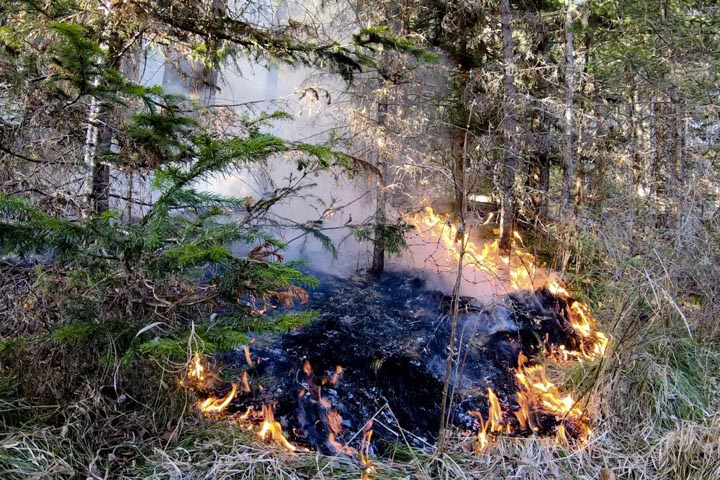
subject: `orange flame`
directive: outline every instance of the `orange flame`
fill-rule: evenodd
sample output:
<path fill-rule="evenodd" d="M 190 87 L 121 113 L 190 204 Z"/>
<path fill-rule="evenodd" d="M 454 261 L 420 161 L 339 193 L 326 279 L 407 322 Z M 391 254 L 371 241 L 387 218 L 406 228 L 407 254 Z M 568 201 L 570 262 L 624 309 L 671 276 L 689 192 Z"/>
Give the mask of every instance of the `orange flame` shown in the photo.
<path fill-rule="evenodd" d="M 409 221 L 414 224 L 421 237 L 428 243 L 438 243 L 440 256 L 445 252 L 447 259 L 432 256 L 439 269 L 446 268 L 449 272 L 456 268 L 460 257 L 464 253 L 464 267 L 469 273 L 464 272 L 463 277 L 476 275 L 468 280 L 498 285 L 498 279 L 504 290 L 532 290 L 545 284 L 549 292 L 565 301 L 568 307 L 568 320 L 580 340 L 577 350 L 570 350 L 563 346 L 555 347 L 550 357 L 563 360 L 574 359 L 595 359 L 605 355 L 609 341 L 609 337 L 599 331 L 589 307 L 573 297 L 570 291 L 561 284 L 557 277 L 536 266 L 534 256 L 527 251 L 519 233 L 513 232 L 514 244 L 509 257 L 500 251 L 498 240 L 477 243 L 471 239 L 467 228 L 455 225 L 450 217 L 436 214 L 430 207 L 426 207 L 423 213 L 412 216 Z M 519 389 L 515 396 L 521 409 L 513 413 L 521 428 L 536 432 L 540 430 L 539 417 L 540 412 L 554 414 L 560 423 L 557 430 L 557 437 L 560 442 L 567 438 L 566 425 L 573 425 L 573 433 L 580 431 L 580 437 L 589 435 L 590 431 L 583 418 L 583 412 L 570 395 L 562 395 L 557 387 L 546 378 L 544 367 L 540 366 L 526 367 L 527 358 L 521 355 L 516 375 Z M 478 449 L 482 450 L 488 446 L 491 436 L 502 432 L 511 433 L 513 427 L 504 414 L 497 397 L 492 390 L 488 388 L 489 409 L 487 421 L 479 412 L 469 412 L 479 419 Z"/>
<path fill-rule="evenodd" d="M 366 469 L 371 468 L 371 462 L 369 456 L 369 452 L 371 444 L 371 439 L 373 432 L 373 420 L 370 420 L 365 426 L 363 430 L 363 435 L 361 440 L 360 453 L 359 451 L 361 465 Z"/>
<path fill-rule="evenodd" d="M 460 228 L 451 221 L 450 217 L 436 214 L 432 208 L 427 206 L 423 213 L 410 216 L 408 220 L 415 226 L 417 233 L 429 243 L 439 243 L 447 253 L 447 263 L 443 264 L 446 260 L 442 258 L 437 258 L 433 255 L 434 260 L 439 263 L 437 267 L 451 271 L 456 265 L 464 246 L 465 255 L 464 260 L 466 272 L 475 273 L 476 277 L 474 281 L 486 282 L 493 281 L 498 278 L 506 280 L 504 287 L 513 290 L 524 290 L 533 289 L 537 273 L 534 256 L 520 247 L 514 246 L 510 257 L 503 254 L 499 247 L 499 240 L 476 243 L 471 239 L 468 232 Z M 514 231 L 512 236 L 522 244 L 521 238 L 518 232 Z"/>
<path fill-rule="evenodd" d="M 328 435 L 328 442 L 333 448 L 336 452 L 350 456 L 355 456 L 355 449 L 348 445 L 346 445 L 339 441 L 335 439 L 335 434 L 331 432 Z"/>
<path fill-rule="evenodd" d="M 309 360 L 306 359 L 304 362 L 303 366 L 303 370 L 305 374 L 309 377 L 311 376 L 313 372 L 311 364 L 310 364 Z"/>
<path fill-rule="evenodd" d="M 564 361 L 571 357 L 581 359 L 594 359 L 603 357 L 606 352 L 609 341 L 609 337 L 597 329 L 597 325 L 589 307 L 585 304 L 573 298 L 572 295 L 565 287 L 561 286 L 558 279 L 552 278 L 547 284 L 547 288 L 549 292 L 566 301 L 569 306 L 568 318 L 573 329 L 581 338 L 582 342 L 580 346 L 580 351 L 570 351 L 561 346 L 556 352 Z"/>
<path fill-rule="evenodd" d="M 245 356 L 246 362 L 250 368 L 254 368 L 254 364 L 252 360 L 249 348 L 247 345 L 243 345 L 244 354 Z"/>
<path fill-rule="evenodd" d="M 205 379 L 205 368 L 202 363 L 199 352 L 195 352 L 193 359 L 190 363 L 188 367 L 187 376 L 190 380 L 195 381 L 201 384 Z"/>
<path fill-rule="evenodd" d="M 282 427 L 279 422 L 275 421 L 273 410 L 270 405 L 262 405 L 262 414 L 264 419 L 260 430 L 258 434 L 262 439 L 266 440 L 268 437 L 287 450 L 291 452 L 295 452 L 298 449 L 286 439 L 282 431 Z"/>
<path fill-rule="evenodd" d="M 337 365 L 334 373 L 330 376 L 329 381 L 330 385 L 335 386 L 337 385 L 343 372 L 343 368 L 339 365 Z"/>
<path fill-rule="evenodd" d="M 552 353 L 552 359 L 589 359 L 603 357 L 610 339 L 597 329 L 596 322 L 588 306 L 572 297 L 571 292 L 553 275 L 548 276 L 547 271 L 536 267 L 534 256 L 526 251 L 519 232 L 513 232 L 514 244 L 509 257 L 500 251 L 498 240 L 474 243 L 467 231 L 458 227 L 447 217 L 438 215 L 428 206 L 423 213 L 409 218 L 426 241 L 433 240 L 448 254 L 446 259 L 438 259 L 449 270 L 456 268 L 460 256 L 464 253 L 464 268 L 482 277 L 476 277 L 498 286 L 498 278 L 505 290 L 533 290 L 541 276 L 549 292 L 565 301 L 571 326 L 581 340 L 576 351 L 559 345 Z M 565 443 L 570 436 L 584 438 L 590 435 L 591 431 L 585 420 L 583 411 L 571 395 L 562 395 L 557 386 L 549 381 L 543 365 L 528 366 L 526 357 L 520 353 L 515 374 L 518 390 L 515 395 L 519 407 L 518 411 L 503 410 L 502 404 L 493 390 L 488 388 L 489 411 L 486 421 L 479 412 L 469 412 L 479 420 L 478 438 L 478 450 L 486 449 L 494 436 L 511 432 L 518 427 L 531 432 L 537 432 L 542 428 L 541 421 L 551 414 L 557 418 L 556 441 Z M 303 370 L 307 376 L 312 400 L 322 406 L 322 420 L 328 428 L 328 444 L 338 452 L 351 456 L 357 454 L 364 471 L 361 478 L 370 479 L 375 472 L 369 459 L 370 442 L 373 431 L 371 422 L 365 427 L 359 451 L 336 439 L 343 431 L 343 419 L 328 400 L 322 397 L 321 385 L 336 385 L 344 371 L 338 365 L 333 374 L 315 378 L 309 361 L 305 360 Z M 281 424 L 275 420 L 272 406 L 263 405 L 261 414 L 249 408 L 245 414 L 233 417 L 236 422 L 249 423 L 262 439 L 271 439 L 292 453 L 298 449 L 283 436 Z M 223 398 L 210 397 L 196 403 L 205 415 L 222 413 L 237 395 L 238 385 L 234 383 L 230 392 Z M 208 374 L 199 353 L 195 353 L 194 358 L 188 366 L 187 377 L 197 386 L 207 383 Z M 251 391 L 247 373 L 243 372 L 240 387 L 245 394 Z M 254 364 L 248 346 L 244 346 L 245 360 L 251 368 Z M 258 431 L 254 426 L 263 419 Z"/>
<path fill-rule="evenodd" d="M 220 398 L 212 396 L 203 401 L 198 401 L 197 404 L 201 412 L 205 414 L 218 413 L 223 412 L 235 397 L 237 392 L 238 385 L 233 382 L 231 391 L 224 397 Z"/>
<path fill-rule="evenodd" d="M 246 393 L 251 393 L 251 389 L 249 383 L 248 375 L 246 371 L 243 371 L 241 378 L 243 392 Z"/>
<path fill-rule="evenodd" d="M 567 438 L 563 423 L 568 422 L 581 432 L 581 439 L 590 434 L 590 430 L 585 421 L 583 411 L 571 395 L 562 395 L 556 385 L 547 379 L 545 368 L 541 365 L 531 366 L 526 366 L 528 358 L 521 353 L 518 360 L 518 367 L 516 375 L 520 389 L 517 393 L 517 399 L 520 409 L 516 415 L 522 427 L 537 431 L 538 425 L 536 416 L 539 411 L 554 414 L 562 427 L 562 430 L 558 429 L 558 440 L 562 440 Z"/>

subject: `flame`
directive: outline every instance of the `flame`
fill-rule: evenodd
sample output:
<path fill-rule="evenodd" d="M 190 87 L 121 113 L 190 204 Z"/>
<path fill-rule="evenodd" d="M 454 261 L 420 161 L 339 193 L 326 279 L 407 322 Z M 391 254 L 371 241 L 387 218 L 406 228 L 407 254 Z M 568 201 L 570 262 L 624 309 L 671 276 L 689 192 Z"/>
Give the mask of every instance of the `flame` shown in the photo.
<path fill-rule="evenodd" d="M 243 392 L 246 393 L 251 393 L 251 389 L 249 383 L 248 375 L 246 371 L 243 371 L 241 378 Z"/>
<path fill-rule="evenodd" d="M 327 415 L 327 423 L 332 433 L 337 434 L 341 433 L 343 429 L 342 422 L 343 420 L 341 415 L 335 411 L 327 400 L 323 399 L 322 398 L 321 405 L 328 410 Z"/>
<path fill-rule="evenodd" d="M 499 401 L 497 397 L 491 388 L 488 388 L 488 397 L 490 405 L 489 412 L 489 431 L 493 433 L 501 432 L 503 423 L 503 413 L 501 409 Z"/>
<path fill-rule="evenodd" d="M 570 351 L 561 346 L 556 352 L 564 361 L 571 357 L 579 359 L 594 359 L 603 357 L 606 352 L 609 341 L 609 337 L 597 329 L 597 325 L 589 306 L 573 298 L 571 292 L 566 288 L 562 286 L 557 278 L 551 278 L 546 285 L 547 290 L 552 294 L 564 300 L 569 305 L 568 318 L 573 329 L 581 338 L 580 351 Z"/>
<path fill-rule="evenodd" d="M 371 467 L 371 462 L 369 456 L 369 452 L 371 444 L 371 439 L 373 432 L 373 425 L 374 421 L 371 419 L 365 426 L 363 430 L 363 435 L 361 441 L 360 451 L 359 453 L 360 457 L 360 461 L 363 467 L 367 468 Z"/>
<path fill-rule="evenodd" d="M 190 363 L 188 367 L 187 374 L 188 379 L 201 383 L 205 380 L 205 367 L 203 366 L 199 352 L 195 352 L 193 359 Z"/>
<path fill-rule="evenodd" d="M 303 366 L 303 370 L 305 374 L 309 377 L 311 376 L 313 372 L 311 364 L 310 364 L 309 360 L 306 359 L 304 362 Z"/>
<path fill-rule="evenodd" d="M 339 365 L 337 365 L 334 373 L 330 376 L 329 381 L 330 385 L 335 386 L 337 385 L 343 372 L 343 368 Z"/>
<path fill-rule="evenodd" d="M 478 432 L 478 445 L 477 450 L 480 451 L 485 450 L 488 446 L 490 442 L 490 440 L 487 433 L 484 429 L 480 429 Z"/>
<path fill-rule="evenodd" d="M 233 382 L 231 391 L 224 397 L 220 398 L 212 396 L 203 401 L 198 401 L 197 405 L 201 412 L 205 414 L 220 413 L 224 411 L 235 397 L 237 392 L 238 385 Z"/>
<path fill-rule="evenodd" d="M 509 256 L 500 250 L 498 241 L 472 241 L 469 228 L 465 229 L 454 224 L 449 217 L 436 214 L 429 206 L 423 213 L 410 217 L 410 222 L 415 224 L 420 236 L 439 245 L 436 251 L 447 256 L 442 258 L 433 258 L 438 264 L 438 268 L 456 269 L 460 256 L 464 255 L 463 279 L 471 282 L 484 281 L 492 285 L 500 285 L 504 294 L 509 290 L 532 290 L 544 284 L 547 291 L 564 302 L 566 316 L 576 336 L 574 348 L 549 345 L 550 338 L 544 339 L 550 358 L 556 360 L 601 358 L 606 352 L 610 338 L 600 331 L 589 307 L 573 297 L 571 292 L 556 275 L 536 266 L 534 256 L 527 251 L 518 231 L 513 231 L 513 245 Z M 515 375 L 518 390 L 514 399 L 501 396 L 502 401 L 491 388 L 487 389 L 488 408 L 487 419 L 479 412 L 468 412 L 478 419 L 477 450 L 485 450 L 495 437 L 502 434 L 521 434 L 547 432 L 549 428 L 555 428 L 555 442 L 566 443 L 570 439 L 577 439 L 581 442 L 591 434 L 584 411 L 572 395 L 562 394 L 558 386 L 548 380 L 544 365 L 528 365 L 528 358 L 521 353 Z M 320 406 L 320 417 L 328 433 L 327 442 L 336 452 L 357 457 L 363 468 L 362 479 L 371 479 L 376 472 L 369 459 L 372 433 L 372 421 L 366 425 L 358 451 L 339 440 L 343 430 L 343 418 L 330 401 L 322 396 L 322 386 L 337 385 L 343 372 L 341 365 L 336 367 L 334 372 L 316 376 L 309 361 L 305 359 L 302 369 L 307 377 L 307 390 L 310 394 L 310 401 Z M 263 440 L 271 439 L 292 453 L 298 449 L 284 437 L 280 422 L 275 421 L 272 406 L 263 405 L 261 413 L 251 409 L 241 415 L 234 414 L 233 420 L 254 430 Z M 197 404 L 204 415 L 217 415 L 225 411 L 237 394 L 238 388 L 245 393 L 251 393 L 247 372 L 243 372 L 239 385 L 234 383 L 230 392 L 223 398 L 210 397 Z M 188 366 L 187 377 L 195 387 L 206 384 L 209 375 L 198 352 Z M 252 369 L 254 363 L 248 347 L 244 346 L 245 360 Z M 304 388 L 300 393 L 303 398 L 307 392 Z"/>
<path fill-rule="evenodd" d="M 429 243 L 439 243 L 447 253 L 447 259 L 432 257 L 438 264 L 438 268 L 450 271 L 455 268 L 464 246 L 465 255 L 464 262 L 466 270 L 464 275 L 475 273 L 475 278 L 468 278 L 472 281 L 488 282 L 497 278 L 508 280 L 504 287 L 513 290 L 524 290 L 533 289 L 538 271 L 535 265 L 535 257 L 521 247 L 514 246 L 509 257 L 501 252 L 498 240 L 475 243 L 470 237 L 469 232 L 460 228 L 451 221 L 450 217 L 436 214 L 432 208 L 427 206 L 422 214 L 417 214 L 409 217 L 408 221 L 416 226 L 416 231 Z M 522 240 L 518 232 L 514 231 L 513 236 L 522 246 Z"/>
<path fill-rule="evenodd" d="M 247 345 L 243 345 L 243 348 L 246 362 L 250 368 L 254 368 L 254 364 L 252 360 L 249 348 Z"/>
<path fill-rule="evenodd" d="M 585 414 L 572 396 L 561 394 L 557 386 L 547 379 L 545 368 L 541 365 L 527 366 L 527 357 L 521 353 L 518 359 L 518 368 L 516 372 L 516 377 L 520 389 L 516 395 L 520 410 L 515 414 L 522 428 L 537 431 L 539 422 L 537 416 L 541 412 L 555 415 L 559 425 L 556 438 L 560 441 L 567 441 L 567 436 L 564 424 L 572 424 L 575 430 L 579 432 L 578 438 L 582 439 L 590 434 L 590 429 L 585 420 Z"/>
<path fill-rule="evenodd" d="M 328 442 L 333 448 L 336 452 L 350 456 L 355 456 L 355 450 L 354 448 L 339 441 L 335 439 L 335 434 L 331 432 L 328 435 Z"/>
<path fill-rule="evenodd" d="M 278 444 L 280 445 L 290 452 L 294 452 L 298 449 L 286 439 L 282 431 L 282 427 L 279 422 L 275 421 L 273 410 L 270 405 L 262 405 L 262 414 L 264 419 L 258 434 L 261 438 L 265 440 L 269 437 Z"/>
<path fill-rule="evenodd" d="M 327 442 L 336 452 L 351 456 L 355 455 L 355 449 L 337 440 L 336 437 L 343 432 L 343 417 L 336 411 L 331 402 L 322 396 L 322 387 L 316 383 L 316 378 L 309 360 L 306 359 L 303 364 L 303 370 L 306 375 L 307 379 L 308 388 L 311 394 L 311 401 L 316 402 L 323 408 L 320 411 L 320 417 L 329 430 Z M 319 379 L 321 385 L 329 384 L 335 385 L 339 381 L 339 377 L 343 371 L 342 367 L 337 365 L 334 373 L 329 377 L 323 377 Z M 305 395 L 305 389 L 301 389 L 300 393 L 301 397 Z"/>
<path fill-rule="evenodd" d="M 527 366 L 527 356 L 521 353 L 518 359 L 518 367 L 515 373 L 519 390 L 515 394 L 519 409 L 512 413 L 516 422 L 507 417 L 508 411 L 503 410 L 497 396 L 492 389 L 488 388 L 489 411 L 486 422 L 480 412 L 468 412 L 478 419 L 477 450 L 482 451 L 490 445 L 492 438 L 500 434 L 522 433 L 522 429 L 536 434 L 540 430 L 542 417 L 554 415 L 557 425 L 555 436 L 556 443 L 568 443 L 569 435 L 566 426 L 571 426 L 575 436 L 581 443 L 592 433 L 586 421 L 584 412 L 571 395 L 563 395 L 555 384 L 548 380 L 544 365 Z"/>
<path fill-rule="evenodd" d="M 597 329 L 597 325 L 588 306 L 574 298 L 569 290 L 562 285 L 556 274 L 550 274 L 545 270 L 536 266 L 535 257 L 525 249 L 523 239 L 517 231 L 513 231 L 514 243 L 509 257 L 499 250 L 499 240 L 487 241 L 476 244 L 470 237 L 469 233 L 453 223 L 450 216 L 439 215 L 430 207 L 425 207 L 424 212 L 409 217 L 409 222 L 414 224 L 419 234 L 426 242 L 440 244 L 447 254 L 447 259 L 439 258 L 433 252 L 432 259 L 438 263 L 438 269 L 454 270 L 464 247 L 464 266 L 463 277 L 472 282 L 485 282 L 497 286 L 499 279 L 502 290 L 533 290 L 544 285 L 550 293 L 564 300 L 568 306 L 568 316 L 571 326 L 581 339 L 579 351 L 570 351 L 563 347 L 556 348 L 554 352 L 560 359 L 594 359 L 604 356 L 610 339 Z"/>

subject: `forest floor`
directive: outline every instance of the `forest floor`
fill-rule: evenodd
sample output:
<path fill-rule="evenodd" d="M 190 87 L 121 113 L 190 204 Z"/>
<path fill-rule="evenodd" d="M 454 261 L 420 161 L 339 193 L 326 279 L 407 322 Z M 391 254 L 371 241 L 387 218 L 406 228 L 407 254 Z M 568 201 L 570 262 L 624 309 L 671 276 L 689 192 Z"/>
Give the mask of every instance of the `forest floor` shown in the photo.
<path fill-rule="evenodd" d="M 693 249 L 671 250 L 646 249 L 643 254 L 623 252 L 614 247 L 598 254 L 598 244 L 586 249 L 580 244 L 575 253 L 587 259 L 574 278 L 582 291 L 583 287 L 603 330 L 612 337 L 608 353 L 602 360 L 578 364 L 564 372 L 566 384 L 579 391 L 588 377 L 598 378 L 587 397 L 593 433 L 582 447 L 559 445 L 551 438 L 512 438 L 499 436 L 479 453 L 476 438 L 454 433 L 445 452 L 417 449 L 401 443 L 367 469 L 354 459 L 311 452 L 290 453 L 259 440 L 255 433 L 229 421 L 208 421 L 192 408 L 195 397 L 178 385 L 186 364 L 162 365 L 158 388 L 157 377 L 143 379 L 143 370 L 124 374 L 138 379 L 134 390 L 118 398 L 108 394 L 106 385 L 93 383 L 89 376 L 70 392 L 63 392 L 64 401 L 49 402 L 28 396 L 11 395 L 16 384 L 32 382 L 39 391 L 53 388 L 60 392 L 66 374 L 76 379 L 88 374 L 68 359 L 69 349 L 36 350 L 47 356 L 23 359 L 26 378 L 9 375 L 13 338 L 5 338 L 1 344 L 0 379 L 0 477 L 4 479 L 44 478 L 213 479 L 220 478 L 275 479 L 468 479 L 472 478 L 573 479 L 720 479 L 720 336 L 716 319 L 720 306 L 713 295 L 717 271 L 704 265 L 702 258 L 689 261 Z M 4 331 L 8 337 L 9 327 L 26 334 L 32 329 L 27 319 L 5 317 Z M 105 361 L 103 379 L 114 379 L 116 362 Z M 21 297 L 4 286 L 5 307 Z M 145 366 L 158 369 L 152 359 Z"/>

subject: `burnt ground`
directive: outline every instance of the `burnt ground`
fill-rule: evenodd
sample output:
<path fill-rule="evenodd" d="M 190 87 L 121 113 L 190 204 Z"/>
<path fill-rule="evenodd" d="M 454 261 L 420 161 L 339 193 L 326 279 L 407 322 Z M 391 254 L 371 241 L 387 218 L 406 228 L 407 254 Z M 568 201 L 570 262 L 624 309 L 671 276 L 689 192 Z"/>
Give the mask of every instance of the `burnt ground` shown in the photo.
<path fill-rule="evenodd" d="M 439 292 L 426 290 L 422 280 L 400 273 L 388 273 L 379 278 L 364 275 L 342 278 L 320 276 L 321 287 L 311 292 L 308 307 L 317 311 L 320 316 L 311 326 L 279 336 L 257 337 L 251 348 L 253 367 L 248 367 L 243 350 L 224 358 L 226 364 L 248 372 L 253 392 L 238 395 L 229 410 L 241 413 L 251 406 L 259 410 L 259 403 L 273 403 L 277 419 L 292 441 L 328 453 L 337 453 L 328 436 L 335 429 L 337 439 L 358 448 L 365 423 L 374 417 L 372 450 L 378 454 L 397 442 L 407 442 L 416 447 L 431 447 L 435 442 L 438 429 L 448 342 L 450 337 L 451 299 Z M 545 348 L 562 345 L 575 350 L 581 341 L 568 322 L 568 302 L 544 290 L 509 295 L 490 306 L 478 305 L 473 299 L 462 298 L 457 339 L 459 366 L 451 378 L 455 393 L 451 421 L 462 429 L 478 429 L 477 421 L 467 411 L 480 411 L 485 419 L 488 411 L 487 387 L 493 387 L 506 414 L 517 409 L 515 370 L 520 352 L 532 359 L 542 355 Z M 559 419 L 541 413 L 541 434 L 554 432 Z M 342 417 L 342 425 L 333 424 L 334 412 Z M 310 375 L 302 370 L 306 359 L 312 367 Z M 338 364 L 344 372 L 334 376 Z M 517 427 L 517 435 L 530 434 Z"/>

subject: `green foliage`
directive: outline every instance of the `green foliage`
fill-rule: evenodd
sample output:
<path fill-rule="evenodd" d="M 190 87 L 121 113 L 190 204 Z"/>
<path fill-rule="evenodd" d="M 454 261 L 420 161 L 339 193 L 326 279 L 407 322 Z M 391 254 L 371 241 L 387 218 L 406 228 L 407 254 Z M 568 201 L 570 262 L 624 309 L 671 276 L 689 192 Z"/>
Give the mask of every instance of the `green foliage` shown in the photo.
<path fill-rule="evenodd" d="M 352 35 L 356 45 L 363 46 L 374 52 L 378 49 L 384 49 L 402 52 L 410 55 L 418 60 L 435 63 L 439 61 L 438 56 L 431 53 L 424 49 L 419 47 L 409 39 L 405 38 L 388 35 L 389 29 L 386 25 L 379 27 L 370 27 L 362 29 L 359 33 Z"/>
<path fill-rule="evenodd" d="M 62 257 L 78 253 L 79 249 L 88 239 L 90 234 L 85 225 L 49 215 L 39 209 L 23 198 L 0 193 L 0 254 L 7 255 L 24 255 L 28 253 L 45 253 L 49 251 Z"/>
<path fill-rule="evenodd" d="M 297 312 L 258 316 L 249 316 L 238 318 L 229 318 L 224 321 L 232 324 L 234 329 L 243 332 L 268 332 L 278 334 L 282 334 L 297 328 L 310 325 L 318 316 L 318 312 L 311 310 Z"/>
<path fill-rule="evenodd" d="M 52 334 L 52 339 L 60 343 L 68 344 L 81 343 L 96 339 L 98 335 L 102 336 L 105 332 L 107 326 L 102 324 L 85 321 L 78 321 L 55 329 Z"/>
<path fill-rule="evenodd" d="M 365 224 L 352 227 L 353 233 L 358 240 L 363 241 L 370 241 L 374 243 L 381 241 L 384 242 L 386 252 L 392 255 L 399 255 L 407 246 L 405 236 L 408 232 L 413 230 L 414 226 L 400 219 L 395 223 L 383 222 L 379 222 L 369 225 Z"/>

